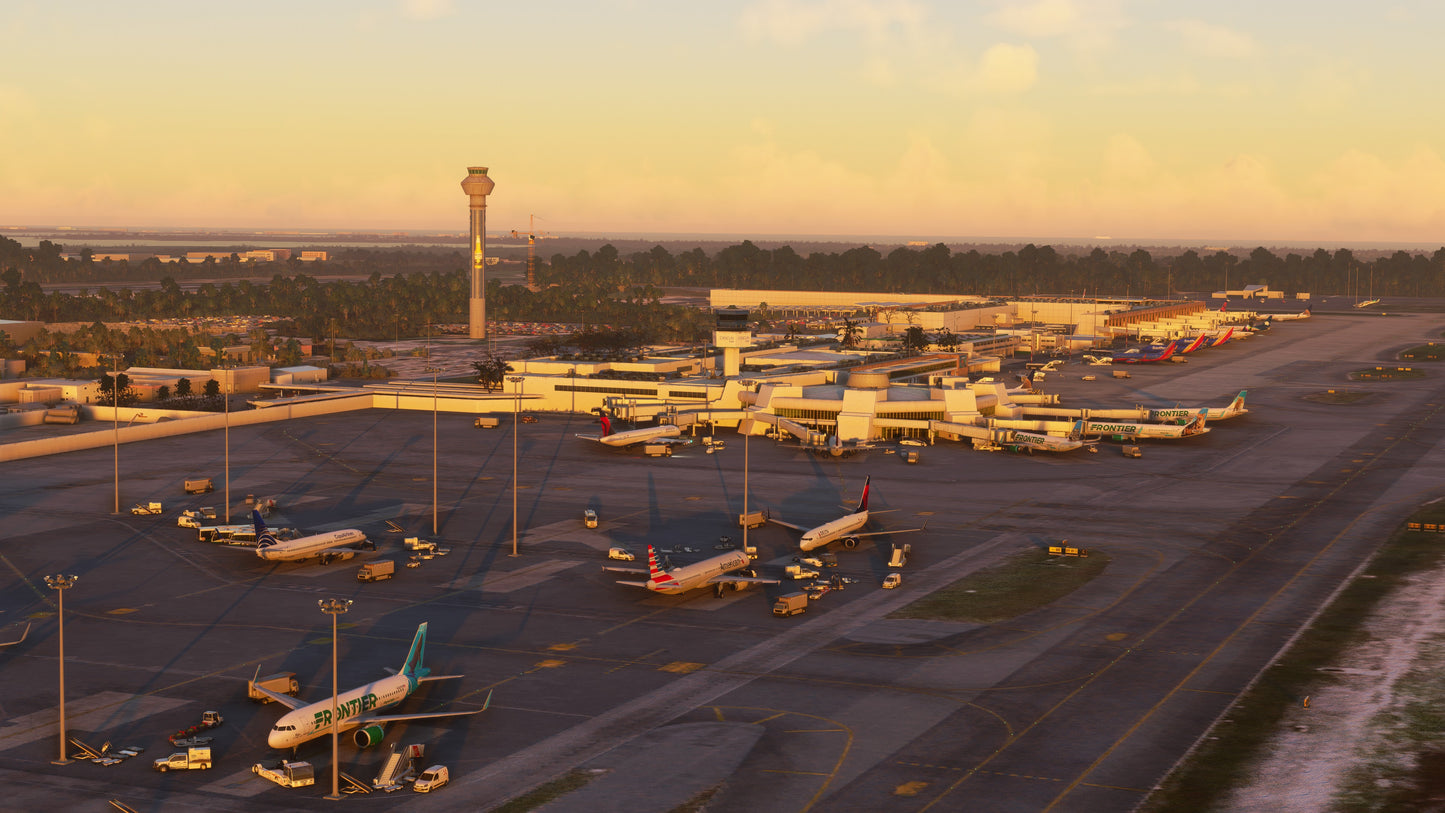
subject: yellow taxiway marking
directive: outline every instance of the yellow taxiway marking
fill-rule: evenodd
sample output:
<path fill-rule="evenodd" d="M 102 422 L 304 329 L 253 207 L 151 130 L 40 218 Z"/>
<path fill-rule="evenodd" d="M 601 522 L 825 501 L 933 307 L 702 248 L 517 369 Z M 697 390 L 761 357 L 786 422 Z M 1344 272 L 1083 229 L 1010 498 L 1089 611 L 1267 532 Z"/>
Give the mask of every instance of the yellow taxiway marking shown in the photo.
<path fill-rule="evenodd" d="M 1106 640 L 1113 641 L 1118 641 L 1123 640 L 1129 637 L 1127 633 L 1123 633 L 1111 633 L 1105 636 Z"/>
<path fill-rule="evenodd" d="M 793 770 L 771 769 L 762 769 L 758 772 L 765 773 L 786 774 L 795 775 L 818 776 L 831 776 L 831 773 Z"/>
<path fill-rule="evenodd" d="M 118 608 L 106 611 L 107 614 L 112 615 L 123 615 L 132 613 L 138 611 L 134 608 Z"/>
<path fill-rule="evenodd" d="M 711 708 L 713 708 L 716 717 L 719 722 L 726 722 L 725 717 L 722 711 L 721 707 L 715 706 Z"/>
<path fill-rule="evenodd" d="M 569 651 L 577 647 L 577 643 L 574 642 L 570 643 L 557 643 L 549 646 L 547 650 L 554 651 Z"/>
<path fill-rule="evenodd" d="M 893 790 L 893 795 L 903 797 L 911 797 L 915 796 L 922 790 L 928 786 L 929 782 L 917 781 L 909 781 L 898 786 Z"/>
<path fill-rule="evenodd" d="M 847 731 L 843 729 L 795 729 L 791 730 L 784 730 L 784 733 L 847 733 Z"/>
<path fill-rule="evenodd" d="M 538 668 L 557 668 L 565 665 L 566 661 L 558 659 L 547 659 L 534 664 Z"/>
<path fill-rule="evenodd" d="M 677 674 L 687 674 L 702 668 L 707 664 L 694 662 L 675 661 L 658 668 L 659 670 Z"/>

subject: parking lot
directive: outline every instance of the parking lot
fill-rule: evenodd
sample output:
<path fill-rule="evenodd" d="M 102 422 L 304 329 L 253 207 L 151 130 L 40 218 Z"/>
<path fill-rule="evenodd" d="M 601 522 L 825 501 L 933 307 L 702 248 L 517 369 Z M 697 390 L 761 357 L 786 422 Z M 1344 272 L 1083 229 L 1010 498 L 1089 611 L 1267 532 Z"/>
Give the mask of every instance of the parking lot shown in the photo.
<path fill-rule="evenodd" d="M 1070 406 L 1219 405 L 1248 388 L 1250 413 L 1198 438 L 1143 443 L 1139 460 L 1106 443 L 1099 454 L 1011 456 L 944 444 L 922 449 L 917 466 L 878 452 L 831 459 L 758 437 L 749 442 L 750 508 L 806 525 L 839 517 L 872 475 L 873 528 L 918 527 L 900 589 L 882 590 L 891 539 L 882 536 L 838 553 L 837 573 L 857 580 L 818 598 L 802 616 L 775 619 L 769 605 L 795 584 L 667 597 L 620 585 L 601 569 L 610 546 L 673 548 L 675 563 L 710 556 L 721 534 L 741 542 L 744 443 L 733 437 L 717 455 L 693 446 L 656 460 L 574 439 L 593 428 L 587 416 L 544 415 L 519 429 L 518 549 L 513 559 L 512 426 L 478 430 L 465 415 L 440 416 L 438 534 L 433 535 L 431 414 L 376 410 L 231 430 L 232 494 L 276 499 L 275 523 L 313 531 L 360 527 L 380 548 L 332 566 L 264 562 L 242 548 L 203 544 L 174 522 L 179 509 L 218 504 L 218 495 L 183 496 L 185 476 L 221 476 L 220 432 L 121 447 L 122 504 L 163 500 L 164 516 L 113 516 L 110 448 L 6 464 L 0 496 L 0 638 L 30 619 L 28 640 L 1 652 L 0 778 L 18 809 L 99 810 L 113 797 L 144 811 L 327 809 L 329 741 L 308 742 L 297 755 L 319 766 L 316 787 L 286 790 L 251 775 L 280 711 L 245 699 L 253 673 L 295 672 L 308 702 L 330 692 L 330 619 L 316 607 L 322 597 L 355 600 L 341 620 L 339 684 L 344 691 L 399 667 L 419 622 L 430 624 L 426 661 L 435 674 L 465 676 L 429 684 L 392 712 L 477 709 L 492 692 L 491 709 L 472 718 L 388 726 L 384 746 L 361 753 L 343 737 L 342 769 L 369 782 L 392 744 L 425 743 L 427 762 L 449 765 L 453 784 L 435 793 L 352 796 L 342 805 L 481 810 L 576 768 L 599 772 L 559 808 L 666 810 L 711 791 L 709 810 L 1131 810 L 1311 612 L 1415 504 L 1440 494 L 1441 378 L 1351 385 L 1345 374 L 1441 332 L 1439 316 L 1345 316 L 1298 321 L 1173 365 L 1133 365 L 1129 380 L 1081 381 L 1091 369 L 1072 363 L 1045 381 Z M 1063 541 L 1112 556 L 1104 575 L 1055 605 L 994 626 L 888 619 L 889 612 L 1013 551 Z M 67 716 L 84 741 L 145 746 L 145 754 L 118 765 L 50 765 L 56 754 L 57 622 L 43 575 L 79 575 L 65 597 Z M 172 752 L 164 737 L 212 708 L 224 714 L 210 771 L 153 772 L 147 763 Z M 796 552 L 797 533 L 771 525 L 748 534 L 760 550 L 760 575 L 779 574 Z M 405 536 L 432 538 L 452 552 L 406 568 Z M 1354 405 L 1324 404 L 1304 397 L 1343 386 L 1375 393 Z M 359 584 L 357 566 L 380 558 L 397 561 L 395 579 Z"/>

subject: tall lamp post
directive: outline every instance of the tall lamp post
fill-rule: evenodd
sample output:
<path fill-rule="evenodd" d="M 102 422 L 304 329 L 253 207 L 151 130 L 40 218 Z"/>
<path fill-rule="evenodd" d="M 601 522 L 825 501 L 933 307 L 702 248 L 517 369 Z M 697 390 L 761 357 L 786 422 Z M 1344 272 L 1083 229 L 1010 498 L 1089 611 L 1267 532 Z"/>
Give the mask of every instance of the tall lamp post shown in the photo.
<path fill-rule="evenodd" d="M 109 354 L 113 360 L 112 369 L 112 403 L 113 429 L 114 463 L 114 514 L 120 514 L 119 485 L 118 454 L 119 437 L 118 430 L 118 411 L 120 390 L 118 378 L 118 364 L 120 360 L 120 354 Z"/>
<path fill-rule="evenodd" d="M 513 469 L 512 478 L 512 551 L 510 555 L 514 557 L 518 556 L 518 522 L 517 489 L 518 437 L 518 420 L 520 397 L 519 387 L 525 379 L 521 376 L 509 376 L 506 380 L 514 385 Z"/>
<path fill-rule="evenodd" d="M 332 659 L 333 688 L 330 720 L 332 747 L 332 764 L 331 768 L 332 788 L 331 794 L 323 798 L 338 801 L 341 797 L 339 791 L 339 759 L 337 705 L 337 616 L 347 611 L 353 602 L 349 600 L 333 598 L 318 600 L 318 605 L 322 611 L 332 617 L 332 642 L 333 646 Z"/>
<path fill-rule="evenodd" d="M 745 452 L 744 457 L 745 469 L 743 513 L 745 517 L 749 512 L 749 500 L 750 442 L 751 431 L 744 433 Z M 750 522 L 745 519 L 742 523 L 743 527 L 743 550 L 745 554 L 750 550 L 748 536 Z M 755 383 L 751 380 L 745 380 L 739 383 L 750 390 Z M 740 429 L 743 424 L 739 423 Z"/>
<path fill-rule="evenodd" d="M 222 388 L 225 419 L 224 442 L 225 446 L 224 461 L 224 495 L 226 524 L 230 524 L 231 514 L 230 515 L 231 502 L 229 496 L 229 395 L 232 388 L 233 378 L 228 371 L 225 377 L 225 383 Z"/>
<path fill-rule="evenodd" d="M 430 372 L 433 377 L 433 458 L 432 462 L 433 486 L 433 510 L 432 535 L 436 536 L 438 532 L 438 483 L 437 460 L 438 451 L 437 440 L 437 412 L 438 408 L 437 395 L 437 375 L 440 370 L 434 366 L 424 367 L 424 372 Z"/>
<path fill-rule="evenodd" d="M 57 610 L 59 650 L 59 747 L 58 758 L 52 764 L 63 765 L 70 762 L 66 755 L 65 691 L 64 682 L 63 612 L 63 597 L 64 591 L 74 585 L 78 577 L 71 575 L 44 576 L 47 586 L 57 591 Z"/>

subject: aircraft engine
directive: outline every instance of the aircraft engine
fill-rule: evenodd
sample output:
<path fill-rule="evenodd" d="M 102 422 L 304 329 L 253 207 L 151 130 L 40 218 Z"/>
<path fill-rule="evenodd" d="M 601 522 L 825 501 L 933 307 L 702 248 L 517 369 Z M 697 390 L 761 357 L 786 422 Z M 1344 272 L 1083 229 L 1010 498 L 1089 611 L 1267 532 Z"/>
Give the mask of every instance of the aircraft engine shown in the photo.
<path fill-rule="evenodd" d="M 354 741 L 359 748 L 366 748 L 380 743 L 384 737 L 384 730 L 382 726 L 378 724 L 374 724 L 358 728 L 354 733 Z"/>
<path fill-rule="evenodd" d="M 855 537 L 845 537 L 842 541 L 844 546 L 847 548 L 852 549 L 857 547 L 859 543 L 859 539 Z"/>

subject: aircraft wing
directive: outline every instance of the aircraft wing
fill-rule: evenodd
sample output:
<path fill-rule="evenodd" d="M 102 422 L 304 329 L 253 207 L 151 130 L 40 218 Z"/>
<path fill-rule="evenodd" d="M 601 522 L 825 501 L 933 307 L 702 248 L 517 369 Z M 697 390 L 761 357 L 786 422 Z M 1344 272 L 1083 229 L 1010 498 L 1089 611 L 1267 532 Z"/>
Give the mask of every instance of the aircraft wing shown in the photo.
<path fill-rule="evenodd" d="M 780 520 L 769 516 L 766 521 L 775 524 L 801 532 L 806 532 L 812 528 L 806 527 Z"/>
<path fill-rule="evenodd" d="M 884 536 L 894 534 L 913 532 L 917 532 L 925 530 L 924 528 L 915 528 L 911 529 L 902 529 L 857 533 L 849 533 L 845 536 L 857 538 L 879 536 Z"/>
<path fill-rule="evenodd" d="M 650 571 L 645 568 L 614 566 L 609 566 L 605 565 L 602 567 L 603 571 L 639 575 L 650 575 Z"/>
<path fill-rule="evenodd" d="M 356 726 L 361 727 L 375 723 L 385 723 L 402 721 L 447 718 L 473 715 L 486 711 L 489 707 L 492 694 L 490 690 L 481 708 L 473 711 L 457 712 L 442 712 L 386 715 L 363 715 L 355 719 Z"/>
<path fill-rule="evenodd" d="M 258 685 L 253 685 L 252 688 L 256 691 L 263 694 L 272 700 L 281 704 L 291 710 L 295 710 L 307 705 L 307 703 L 295 697 L 277 692 Z"/>
<path fill-rule="evenodd" d="M 703 584 L 729 583 L 781 584 L 781 580 L 755 577 L 735 576 L 726 573 L 715 576 Z"/>
<path fill-rule="evenodd" d="M 646 588 L 648 586 L 647 582 L 623 580 L 619 580 L 615 583 L 622 585 Z"/>
<path fill-rule="evenodd" d="M 597 442 L 601 442 L 602 438 L 600 435 L 594 434 L 576 434 L 575 437 L 581 439 Z"/>

